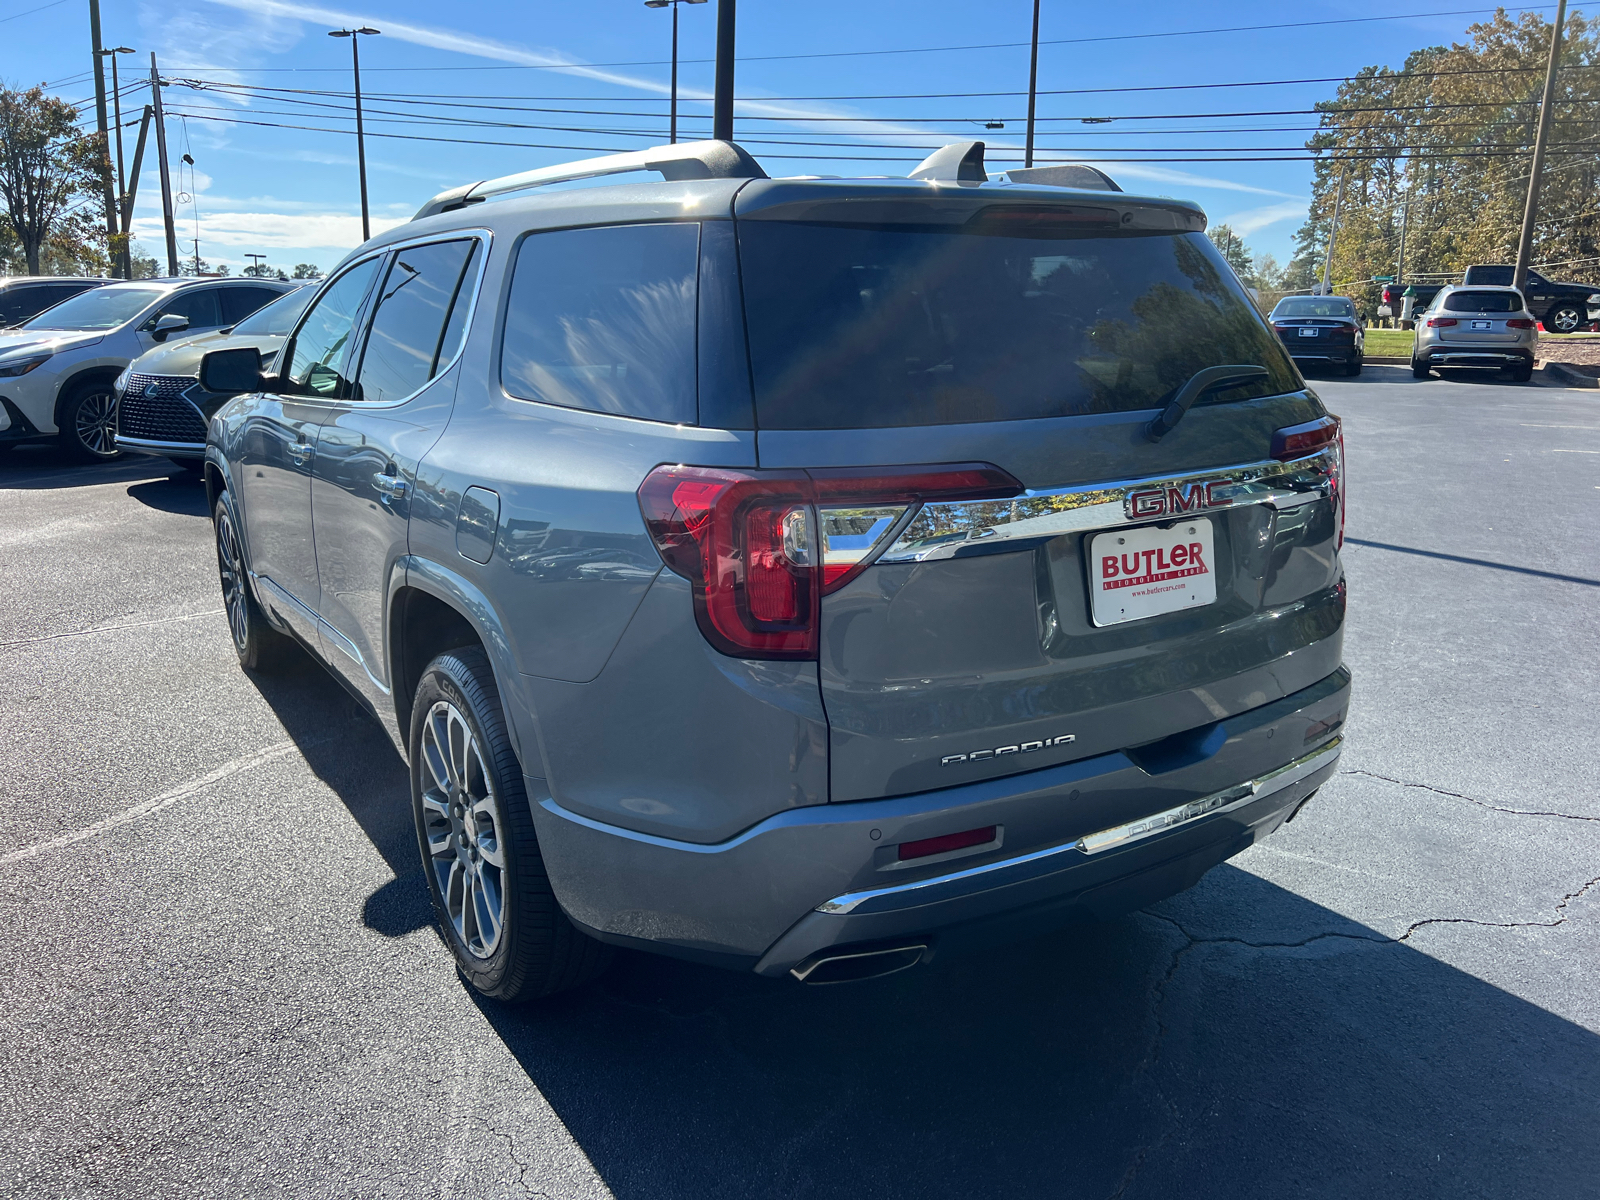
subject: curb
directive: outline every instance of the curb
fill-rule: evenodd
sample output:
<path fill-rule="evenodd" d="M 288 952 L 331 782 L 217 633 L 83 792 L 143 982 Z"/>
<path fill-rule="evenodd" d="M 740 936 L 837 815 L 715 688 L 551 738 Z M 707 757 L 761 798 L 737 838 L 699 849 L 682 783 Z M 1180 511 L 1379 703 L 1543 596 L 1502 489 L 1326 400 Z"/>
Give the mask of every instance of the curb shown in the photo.
<path fill-rule="evenodd" d="M 1363 361 L 1368 364 L 1409 366 L 1411 362 L 1410 357 L 1365 355 Z"/>
<path fill-rule="evenodd" d="M 1569 387 L 1590 388 L 1600 388 L 1600 379 L 1571 369 L 1567 364 L 1547 361 L 1543 365 L 1543 372 Z"/>

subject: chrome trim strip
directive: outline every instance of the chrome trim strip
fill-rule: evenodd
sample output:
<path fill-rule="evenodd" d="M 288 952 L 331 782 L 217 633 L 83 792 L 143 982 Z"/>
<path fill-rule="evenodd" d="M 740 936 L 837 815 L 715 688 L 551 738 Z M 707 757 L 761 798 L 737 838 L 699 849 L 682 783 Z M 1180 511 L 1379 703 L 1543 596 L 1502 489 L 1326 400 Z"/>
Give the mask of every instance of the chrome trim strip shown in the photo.
<path fill-rule="evenodd" d="M 1292 508 L 1329 495 L 1338 449 L 1331 445 L 1313 454 L 1286 462 L 1273 459 L 1170 476 L 1154 476 L 1045 491 L 1030 491 L 1010 500 L 926 503 L 876 561 L 882 563 L 941 560 L 1007 540 L 1056 537 L 1065 534 L 1209 515 L 1222 509 L 1264 503 L 1276 508 Z M 1134 493 L 1173 489 L 1189 494 L 1191 487 L 1208 484 L 1209 506 L 1158 516 L 1130 516 L 1129 497 Z"/>
<path fill-rule="evenodd" d="M 115 440 L 117 445 L 144 450 L 165 453 L 182 453 L 194 456 L 203 456 L 206 448 L 205 442 L 171 442 L 129 437 L 116 433 Z"/>
<path fill-rule="evenodd" d="M 1114 845 L 1126 845 L 1196 819 L 1226 813 L 1285 788 L 1336 762 L 1342 750 L 1342 737 L 1337 737 L 1303 757 L 1264 775 L 1122 827 L 1135 830 L 1126 836 L 1092 850 L 1084 848 L 1084 841 L 1111 831 L 1106 831 L 1023 855 L 908 883 L 844 894 L 817 906 L 814 911 L 838 915 L 850 913 L 864 901 L 888 895 L 904 895 L 945 884 L 979 878 L 997 871 L 1069 855 L 1087 856 Z M 1173 820 L 1172 815 L 1195 808 L 1192 814 Z"/>

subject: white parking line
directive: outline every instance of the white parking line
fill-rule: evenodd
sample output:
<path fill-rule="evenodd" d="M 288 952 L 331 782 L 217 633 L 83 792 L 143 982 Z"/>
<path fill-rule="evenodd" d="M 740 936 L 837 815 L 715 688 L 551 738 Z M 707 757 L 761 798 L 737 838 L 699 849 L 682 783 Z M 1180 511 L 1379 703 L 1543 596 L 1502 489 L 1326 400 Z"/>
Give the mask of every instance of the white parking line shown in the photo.
<path fill-rule="evenodd" d="M 245 770 L 283 757 L 297 750 L 297 745 L 292 741 L 284 741 L 232 760 L 206 774 L 143 802 L 73 832 L 0 855 L 0 864 L 16 862 L 84 840 L 151 815 L 226 778 Z"/>
<path fill-rule="evenodd" d="M 1562 453 L 1599 454 L 1600 450 L 1573 449 L 1555 448 L 1551 452 Z"/>
<path fill-rule="evenodd" d="M 226 610 L 218 608 L 194 613 L 154 619 L 145 621 L 105 626 L 7 642 L 0 642 L 0 649 L 37 644 L 54 640 L 129 629 L 141 628 L 178 621 L 184 621 L 221 614 Z"/>

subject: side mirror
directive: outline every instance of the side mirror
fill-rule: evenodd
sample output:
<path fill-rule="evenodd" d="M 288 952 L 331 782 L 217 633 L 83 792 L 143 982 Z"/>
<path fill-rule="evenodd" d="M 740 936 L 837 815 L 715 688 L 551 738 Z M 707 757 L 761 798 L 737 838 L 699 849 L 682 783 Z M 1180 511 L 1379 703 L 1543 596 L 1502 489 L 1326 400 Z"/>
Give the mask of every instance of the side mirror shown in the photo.
<path fill-rule="evenodd" d="M 260 391 L 262 384 L 262 365 L 260 351 L 255 346 L 209 352 L 202 357 L 199 370 L 200 385 L 205 391 L 213 393 L 242 393 Z"/>
<path fill-rule="evenodd" d="M 159 317 L 151 330 L 153 339 L 158 342 L 164 342 L 168 336 L 186 331 L 190 328 L 190 319 L 186 316 L 175 314 L 166 314 Z"/>

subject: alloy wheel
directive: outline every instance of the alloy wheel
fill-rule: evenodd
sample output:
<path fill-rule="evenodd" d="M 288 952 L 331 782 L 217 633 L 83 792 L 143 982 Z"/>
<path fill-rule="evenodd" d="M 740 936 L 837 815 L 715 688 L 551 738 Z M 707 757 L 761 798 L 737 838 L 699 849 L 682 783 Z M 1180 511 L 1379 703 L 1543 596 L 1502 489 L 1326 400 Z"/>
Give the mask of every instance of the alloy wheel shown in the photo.
<path fill-rule="evenodd" d="M 94 391 L 83 397 L 78 406 L 74 424 L 76 436 L 82 445 L 97 456 L 110 457 L 116 455 L 115 432 L 117 406 L 115 394 L 108 389 Z"/>
<path fill-rule="evenodd" d="M 241 654 L 246 650 L 249 629 L 248 601 L 245 589 L 242 555 L 237 537 L 226 509 L 222 508 L 217 517 L 216 536 L 219 571 L 226 612 L 233 638 Z"/>
<path fill-rule="evenodd" d="M 1581 316 L 1575 308 L 1564 307 L 1551 314 L 1551 323 L 1557 333 L 1570 333 L 1576 330 L 1581 322 Z"/>
<path fill-rule="evenodd" d="M 423 783 L 422 806 L 429 864 L 445 910 L 461 944 L 476 958 L 490 958 L 501 943 L 506 913 L 504 852 L 493 784 L 477 742 L 463 714 L 450 701 L 438 701 L 429 710 L 422 730 Z"/>

